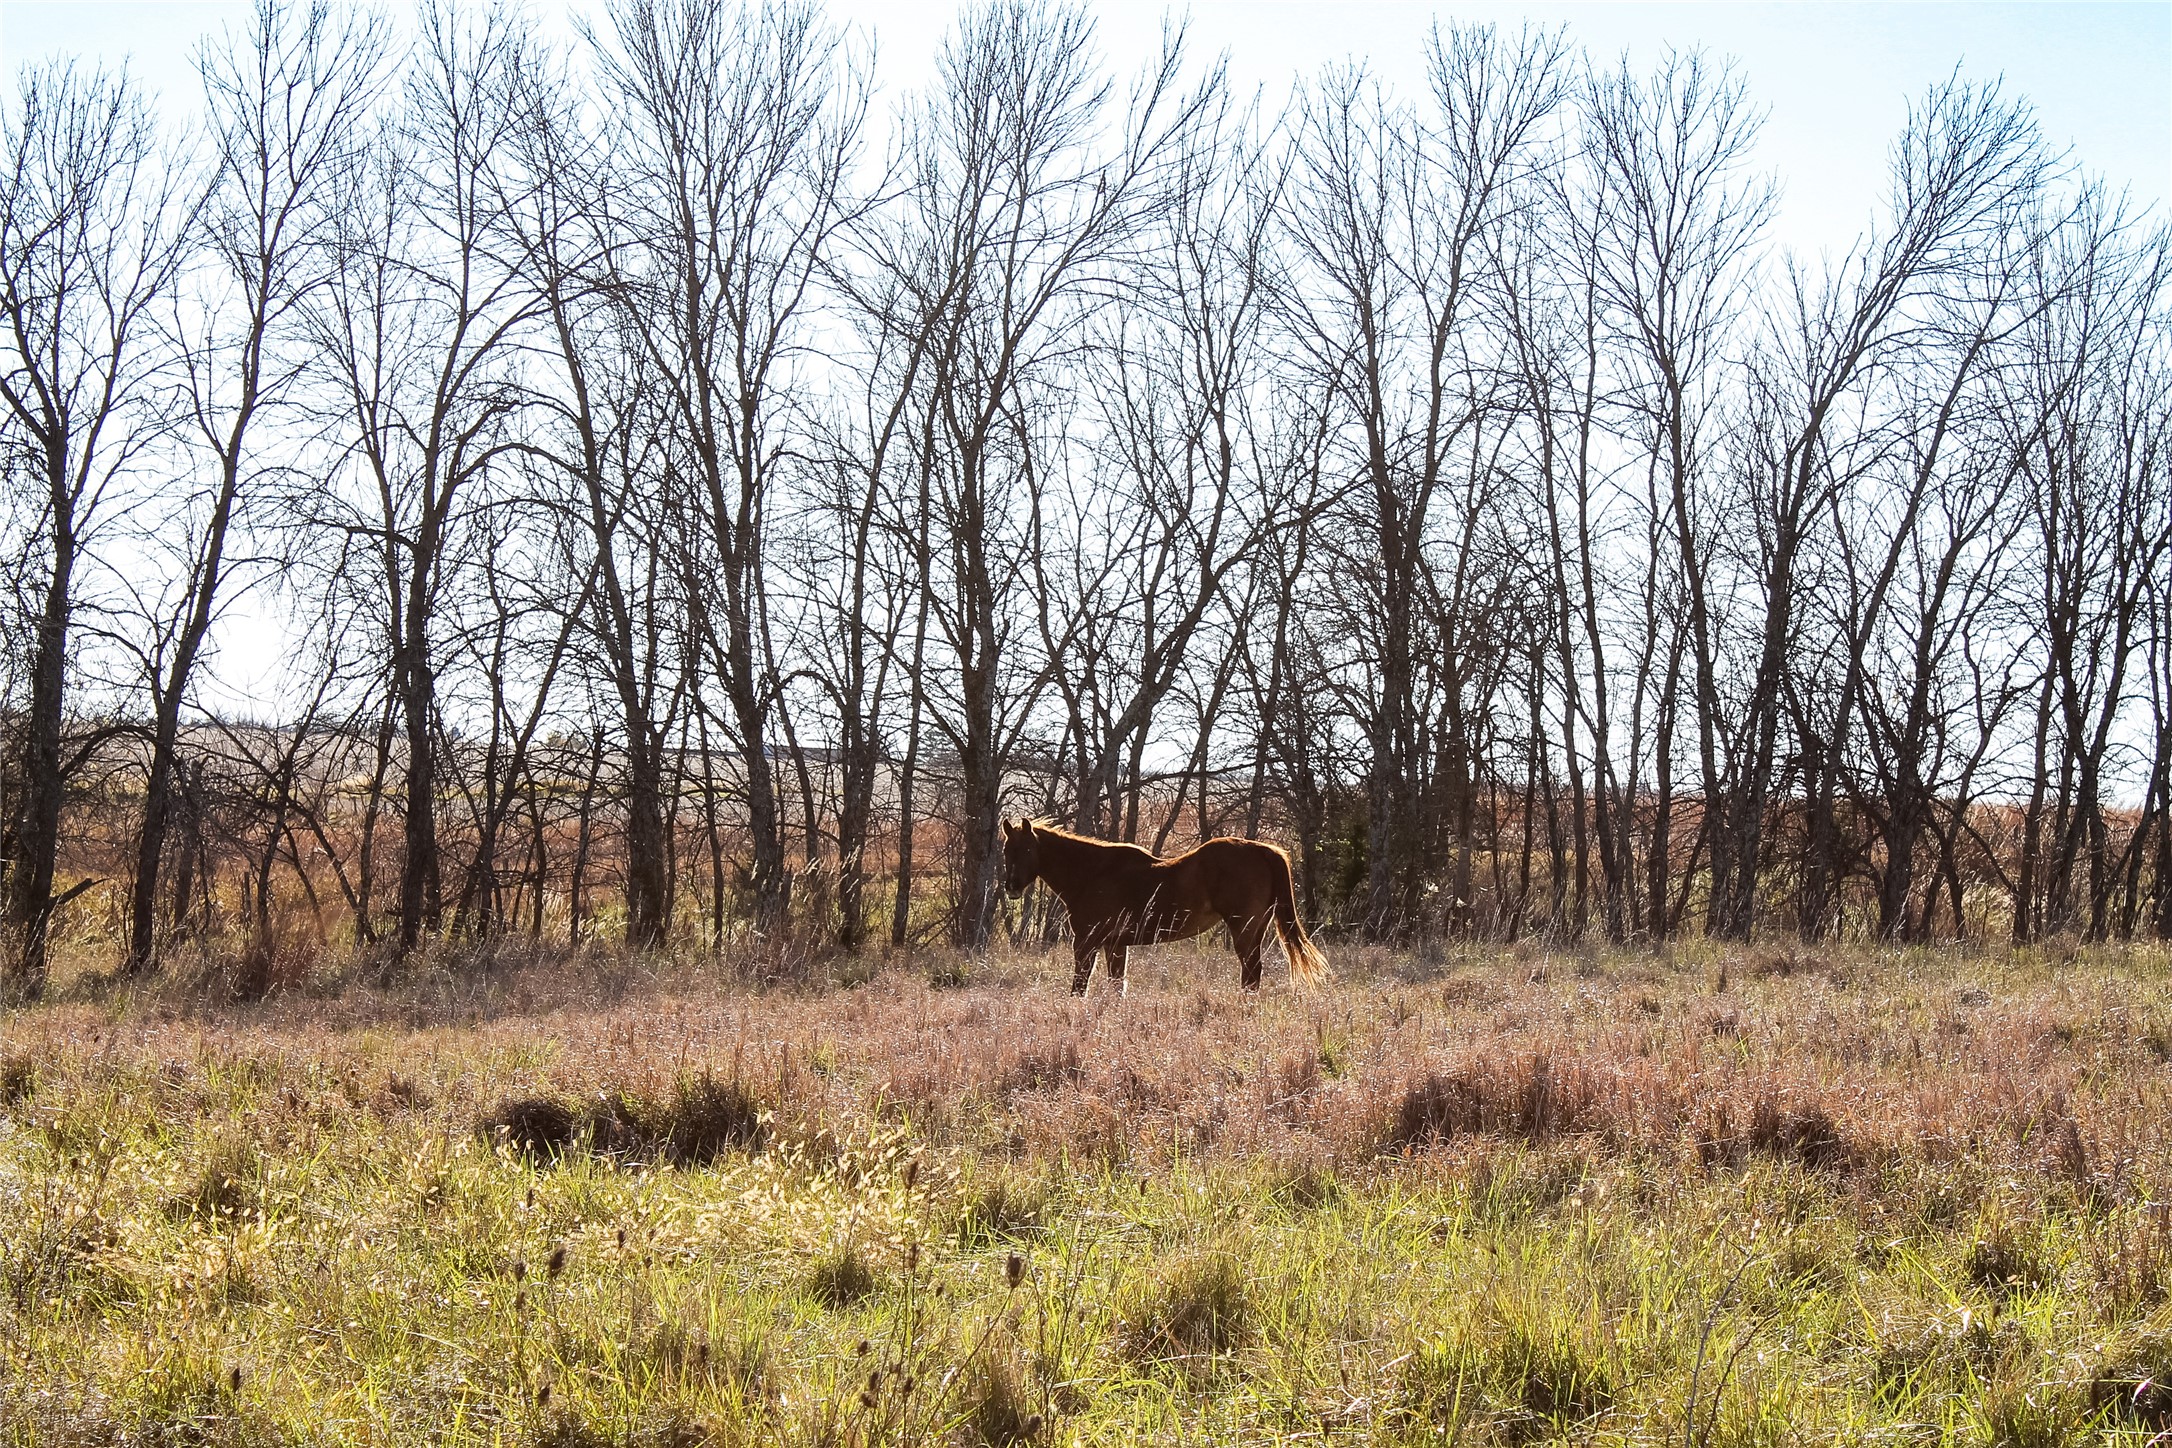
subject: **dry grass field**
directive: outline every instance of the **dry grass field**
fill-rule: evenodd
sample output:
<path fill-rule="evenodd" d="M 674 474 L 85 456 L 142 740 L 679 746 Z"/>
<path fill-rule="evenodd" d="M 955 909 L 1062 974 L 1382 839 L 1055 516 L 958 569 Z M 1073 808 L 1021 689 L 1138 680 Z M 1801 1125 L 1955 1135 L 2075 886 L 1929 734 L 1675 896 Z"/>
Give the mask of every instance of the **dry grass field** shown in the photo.
<path fill-rule="evenodd" d="M 1670 955 L 1341 950 L 1328 988 L 1241 998 L 1226 951 L 1144 952 L 1129 997 L 1067 998 L 1068 957 L 901 958 L 822 983 L 767 984 L 716 964 L 439 959 L 388 982 L 358 973 L 238 1008 L 207 992 L 77 984 L 0 1026 L 0 1440 L 28 1444 L 734 1444 L 1448 1442 L 1471 1444 L 2172 1443 L 2172 967 L 2161 954 L 1691 948 Z"/>

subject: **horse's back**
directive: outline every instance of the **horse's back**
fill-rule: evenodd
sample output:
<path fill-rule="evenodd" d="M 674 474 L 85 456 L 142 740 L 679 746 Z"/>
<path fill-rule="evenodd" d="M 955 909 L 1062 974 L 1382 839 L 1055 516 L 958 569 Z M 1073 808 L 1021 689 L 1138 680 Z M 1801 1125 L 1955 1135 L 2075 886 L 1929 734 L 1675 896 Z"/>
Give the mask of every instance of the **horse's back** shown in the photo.
<path fill-rule="evenodd" d="M 1288 856 L 1277 846 L 1268 842 L 1231 836 L 1214 837 L 1168 863 L 1184 867 L 1182 872 L 1195 878 L 1218 912 L 1227 917 L 1235 909 L 1250 914 L 1265 900 L 1271 900 L 1280 881 L 1288 878 Z"/>
<path fill-rule="evenodd" d="M 1218 836 L 1205 841 L 1181 858 L 1197 858 L 1203 863 L 1221 864 L 1240 869 L 1273 869 L 1276 865 L 1287 866 L 1288 855 L 1278 846 L 1267 841 L 1231 836 Z"/>

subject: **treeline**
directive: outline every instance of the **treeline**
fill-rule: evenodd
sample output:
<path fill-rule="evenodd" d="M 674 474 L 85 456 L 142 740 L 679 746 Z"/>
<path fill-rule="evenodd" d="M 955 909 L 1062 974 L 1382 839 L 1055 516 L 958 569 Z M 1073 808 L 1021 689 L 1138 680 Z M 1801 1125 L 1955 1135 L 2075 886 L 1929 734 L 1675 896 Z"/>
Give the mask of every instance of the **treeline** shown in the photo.
<path fill-rule="evenodd" d="M 1375 940 L 1433 932 L 1578 935 L 2172 936 L 2172 512 L 2167 229 L 2044 144 L 2023 101 L 1956 78 L 1913 104 L 1870 228 L 1841 255 L 1797 256 L 1771 239 L 1775 186 L 1753 163 L 1759 113 L 1737 74 L 1691 52 L 1633 71 L 1545 30 L 1435 29 L 1418 94 L 1330 65 L 1283 97 L 1249 98 L 1171 38 L 1136 75 L 1104 68 L 1087 11 L 1044 0 L 968 6 L 921 90 L 878 104 L 871 46 L 804 3 L 619 0 L 561 44 L 510 5 L 424 3 L 409 25 L 321 0 L 261 0 L 250 27 L 204 44 L 196 119 L 162 122 L 129 77 L 62 62 L 26 68 L 6 112 L 0 258 L 6 768 L 0 905 L 17 989 L 40 985 L 58 912 L 106 910 L 128 970 L 219 920 L 260 936 L 294 905 L 397 951 L 440 933 L 606 933 L 634 946 L 790 931 L 851 947 L 937 928 L 971 948 L 1000 928 L 997 820 L 1008 811 L 1163 846 L 1211 832 L 1273 833 L 1294 845 L 1310 915 Z"/>

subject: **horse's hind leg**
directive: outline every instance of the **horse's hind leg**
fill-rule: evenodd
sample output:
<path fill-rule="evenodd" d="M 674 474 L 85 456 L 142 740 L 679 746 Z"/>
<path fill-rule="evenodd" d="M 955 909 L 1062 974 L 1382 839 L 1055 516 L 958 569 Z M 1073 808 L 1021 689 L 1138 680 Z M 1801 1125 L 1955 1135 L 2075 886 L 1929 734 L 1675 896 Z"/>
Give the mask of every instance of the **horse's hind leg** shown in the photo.
<path fill-rule="evenodd" d="M 1077 942 L 1074 947 L 1074 975 L 1072 983 L 1072 995 L 1083 997 L 1088 993 L 1096 949 L 1082 942 Z"/>
<path fill-rule="evenodd" d="M 1256 992 L 1261 987 L 1263 970 L 1263 950 L 1267 929 L 1267 919 L 1264 915 L 1258 918 L 1230 922 L 1232 941 L 1241 960 L 1243 989 Z"/>
<path fill-rule="evenodd" d="M 1127 948 L 1123 946 L 1109 946 L 1103 951 L 1108 976 L 1115 985 L 1120 995 L 1127 993 L 1126 967 L 1127 961 Z"/>

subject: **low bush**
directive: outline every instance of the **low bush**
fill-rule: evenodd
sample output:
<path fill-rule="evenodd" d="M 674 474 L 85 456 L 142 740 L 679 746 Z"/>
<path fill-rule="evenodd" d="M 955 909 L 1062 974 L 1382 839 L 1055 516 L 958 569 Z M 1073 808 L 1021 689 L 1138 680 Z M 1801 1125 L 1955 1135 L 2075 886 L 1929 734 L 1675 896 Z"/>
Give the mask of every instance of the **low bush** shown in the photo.
<path fill-rule="evenodd" d="M 954 1232 L 961 1245 L 970 1248 L 1029 1237 L 1038 1233 L 1049 1210 L 1052 1193 L 1047 1179 L 1022 1177 L 1009 1172 L 998 1171 L 971 1183 L 962 1195 L 954 1220 Z"/>
<path fill-rule="evenodd" d="M 2103 1356 L 2096 1368 L 2091 1385 L 2090 1403 L 2106 1426 L 2138 1428 L 2156 1432 L 2172 1429 L 2172 1330 L 2135 1332 Z"/>
<path fill-rule="evenodd" d="M 0 1054 L 0 1109 L 12 1108 L 30 1099 L 37 1091 L 38 1077 L 35 1061 L 26 1053 L 9 1052 Z"/>
<path fill-rule="evenodd" d="M 231 1136 L 218 1140 L 207 1150 L 189 1187 L 166 1202 L 168 1216 L 179 1218 L 193 1216 L 209 1219 L 240 1217 L 260 1201 L 262 1163 L 255 1145 L 243 1137 Z"/>

